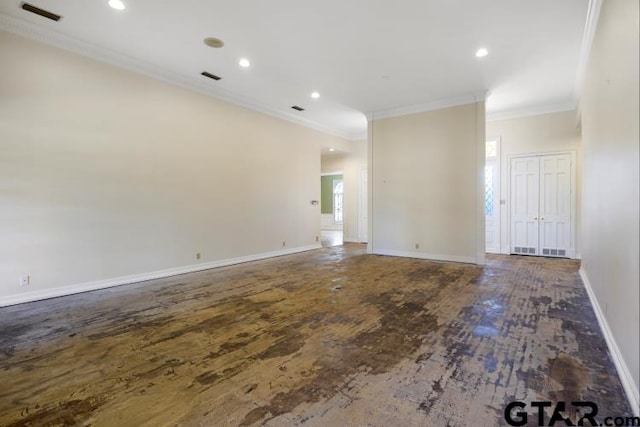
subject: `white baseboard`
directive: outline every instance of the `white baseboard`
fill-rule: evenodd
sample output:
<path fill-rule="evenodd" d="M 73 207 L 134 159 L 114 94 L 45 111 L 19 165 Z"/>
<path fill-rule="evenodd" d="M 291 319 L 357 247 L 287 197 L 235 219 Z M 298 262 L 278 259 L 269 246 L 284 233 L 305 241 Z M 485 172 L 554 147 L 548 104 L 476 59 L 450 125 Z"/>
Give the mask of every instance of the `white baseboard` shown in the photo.
<path fill-rule="evenodd" d="M 302 252 L 322 248 L 320 243 L 311 245 L 245 256 L 174 268 L 152 272 L 131 275 L 73 285 L 54 288 L 18 294 L 7 297 L 0 300 L 0 307 L 46 299 L 107 288 L 155 279 L 163 278 L 210 269 L 238 264 Z"/>
<path fill-rule="evenodd" d="M 611 355 L 624 389 L 635 416 L 640 416 L 640 391 L 632 376 L 630 371 L 622 355 L 602 310 L 597 299 L 584 269 L 580 268 L 579 273 L 589 297 L 599 324 L 604 336 Z"/>
<path fill-rule="evenodd" d="M 437 261 L 441 261 L 454 262 L 476 264 L 477 260 L 472 257 L 464 257 L 448 255 L 442 255 L 430 254 L 419 252 L 404 251 L 386 250 L 382 250 L 376 249 L 371 253 L 378 255 L 394 256 L 403 257 L 422 259 Z"/>

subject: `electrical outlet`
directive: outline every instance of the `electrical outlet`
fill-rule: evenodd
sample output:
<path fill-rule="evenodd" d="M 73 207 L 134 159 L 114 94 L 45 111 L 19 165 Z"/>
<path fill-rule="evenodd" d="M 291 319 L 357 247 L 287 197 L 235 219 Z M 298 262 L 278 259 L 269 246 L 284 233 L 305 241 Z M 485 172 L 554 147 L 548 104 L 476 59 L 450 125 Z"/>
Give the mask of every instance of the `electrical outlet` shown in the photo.
<path fill-rule="evenodd" d="M 27 286 L 30 282 L 30 276 L 28 275 L 23 275 L 25 276 L 21 276 L 19 280 L 19 285 L 22 286 Z"/>
<path fill-rule="evenodd" d="M 284 240 L 282 243 L 283 248 L 284 247 L 286 246 L 286 242 Z"/>
<path fill-rule="evenodd" d="M 419 244 L 417 243 L 416 242 L 415 247 L 416 250 L 419 249 Z"/>
<path fill-rule="evenodd" d="M 196 253 L 196 259 L 199 260 L 201 259 L 201 253 L 197 252 L 199 253 Z"/>
<path fill-rule="evenodd" d="M 319 242 L 319 236 L 316 236 L 315 239 L 316 242 Z"/>

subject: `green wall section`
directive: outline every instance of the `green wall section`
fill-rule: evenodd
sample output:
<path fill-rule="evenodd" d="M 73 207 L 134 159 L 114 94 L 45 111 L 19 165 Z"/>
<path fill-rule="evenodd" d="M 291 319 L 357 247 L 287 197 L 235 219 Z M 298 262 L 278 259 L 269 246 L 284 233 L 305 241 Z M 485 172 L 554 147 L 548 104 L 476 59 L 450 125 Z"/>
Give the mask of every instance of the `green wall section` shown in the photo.
<path fill-rule="evenodd" d="M 342 180 L 344 176 L 340 175 L 330 175 L 326 176 L 321 176 L 321 214 L 333 214 L 333 184 L 334 180 Z"/>

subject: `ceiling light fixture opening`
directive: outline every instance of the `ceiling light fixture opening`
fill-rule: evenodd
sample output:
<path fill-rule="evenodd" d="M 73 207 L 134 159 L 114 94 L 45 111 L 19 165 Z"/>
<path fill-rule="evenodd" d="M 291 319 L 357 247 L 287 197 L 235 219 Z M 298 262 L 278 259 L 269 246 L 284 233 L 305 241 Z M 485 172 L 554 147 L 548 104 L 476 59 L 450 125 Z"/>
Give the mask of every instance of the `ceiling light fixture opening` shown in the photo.
<path fill-rule="evenodd" d="M 481 48 L 476 51 L 475 56 L 479 58 L 484 57 L 488 55 L 488 50 L 485 48 Z"/>
<path fill-rule="evenodd" d="M 224 42 L 220 39 L 215 37 L 208 37 L 203 40 L 205 45 L 206 45 L 213 48 L 221 48 L 224 46 Z"/>
<path fill-rule="evenodd" d="M 239 65 L 244 68 L 248 68 L 251 65 L 249 60 L 245 58 L 243 58 L 239 60 Z"/>
<path fill-rule="evenodd" d="M 116 10 L 124 10 L 125 8 L 125 4 L 120 0 L 109 0 L 108 3 L 110 7 Z"/>
<path fill-rule="evenodd" d="M 329 148 L 330 153 L 331 152 L 334 152 L 335 150 L 335 148 Z"/>
<path fill-rule="evenodd" d="M 318 99 L 320 98 L 320 94 L 316 91 L 315 91 L 311 93 L 311 97 L 314 99 Z"/>

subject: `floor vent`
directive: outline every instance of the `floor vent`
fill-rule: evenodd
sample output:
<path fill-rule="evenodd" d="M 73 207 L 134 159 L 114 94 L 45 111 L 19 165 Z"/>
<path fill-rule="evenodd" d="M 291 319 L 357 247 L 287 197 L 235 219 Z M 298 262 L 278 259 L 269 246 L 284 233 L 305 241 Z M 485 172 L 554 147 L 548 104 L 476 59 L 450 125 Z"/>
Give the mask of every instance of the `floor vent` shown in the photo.
<path fill-rule="evenodd" d="M 38 15 L 43 17 L 57 22 L 62 18 L 61 16 L 51 12 L 44 10 L 25 2 L 23 2 L 20 7 L 24 10 Z"/>
<path fill-rule="evenodd" d="M 523 247 L 515 246 L 513 252 L 517 254 L 528 254 L 526 255 L 532 254 L 536 254 L 536 249 L 532 247 Z"/>
<path fill-rule="evenodd" d="M 564 249 L 559 249 L 543 248 L 542 253 L 543 255 L 548 256 L 566 257 L 566 250 Z"/>

